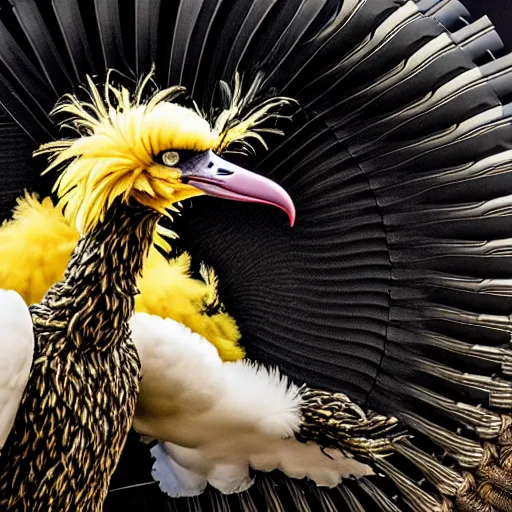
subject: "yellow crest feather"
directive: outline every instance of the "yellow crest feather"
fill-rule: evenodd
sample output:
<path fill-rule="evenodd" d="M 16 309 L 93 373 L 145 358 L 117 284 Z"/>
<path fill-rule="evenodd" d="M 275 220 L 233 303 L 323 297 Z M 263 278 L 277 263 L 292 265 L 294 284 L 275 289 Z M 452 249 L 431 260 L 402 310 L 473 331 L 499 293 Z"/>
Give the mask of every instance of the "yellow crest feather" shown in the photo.
<path fill-rule="evenodd" d="M 244 357 L 244 351 L 239 345 L 240 334 L 234 319 L 225 312 L 221 310 L 211 315 L 205 312 L 205 306 L 218 300 L 216 285 L 216 279 L 205 282 L 191 277 L 190 272 L 191 260 L 189 254 L 184 254 L 175 260 L 169 261 L 156 250 L 151 250 L 145 266 L 143 277 L 138 284 L 141 293 L 136 298 L 136 311 L 159 315 L 164 318 L 171 318 L 185 325 L 210 341 L 217 349 L 222 360 L 227 361 L 235 361 Z"/>
<path fill-rule="evenodd" d="M 107 82 L 103 98 L 93 81 L 87 77 L 90 102 L 81 102 L 72 94 L 67 94 L 54 110 L 53 114 L 66 113 L 72 117 L 65 125 L 72 128 L 82 136 L 75 139 L 53 141 L 42 146 L 35 154 L 50 154 L 51 162 L 45 173 L 67 164 L 56 181 L 55 188 L 68 218 L 75 223 L 80 233 L 86 233 L 98 222 L 103 220 L 106 211 L 119 197 L 127 202 L 130 197 L 164 215 L 173 203 L 202 192 L 179 181 L 180 171 L 156 163 L 155 158 L 162 150 L 177 149 L 202 151 L 217 148 L 219 135 L 195 111 L 171 102 L 183 89 L 178 87 L 172 87 L 156 93 L 146 102 L 142 101 L 142 90 L 148 82 L 148 78 L 141 83 L 132 96 L 124 86 L 117 88 Z"/>

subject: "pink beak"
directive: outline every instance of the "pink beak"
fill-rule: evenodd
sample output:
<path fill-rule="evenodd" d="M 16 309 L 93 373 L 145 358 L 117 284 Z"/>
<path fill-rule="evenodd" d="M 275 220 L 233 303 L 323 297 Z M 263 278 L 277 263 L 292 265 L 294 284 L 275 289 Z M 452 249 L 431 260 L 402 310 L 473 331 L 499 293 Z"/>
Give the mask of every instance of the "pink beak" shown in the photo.
<path fill-rule="evenodd" d="M 288 216 L 291 226 L 294 225 L 296 213 L 294 203 L 286 191 L 276 183 L 269 179 L 240 167 L 221 158 L 212 152 L 208 151 L 188 161 L 180 168 L 182 181 L 190 184 L 211 196 L 238 201 L 266 204 L 277 207 L 284 211 Z"/>

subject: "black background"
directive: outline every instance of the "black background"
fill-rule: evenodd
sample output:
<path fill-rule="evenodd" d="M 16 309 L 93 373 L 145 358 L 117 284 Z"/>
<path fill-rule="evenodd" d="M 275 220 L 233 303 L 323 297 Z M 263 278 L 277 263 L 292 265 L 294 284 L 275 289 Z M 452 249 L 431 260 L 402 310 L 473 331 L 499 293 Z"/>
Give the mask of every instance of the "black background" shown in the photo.
<path fill-rule="evenodd" d="M 512 51 L 512 0 L 463 0 L 463 3 L 475 18 L 487 15 L 496 27 L 498 32 L 506 45 L 508 49 Z"/>

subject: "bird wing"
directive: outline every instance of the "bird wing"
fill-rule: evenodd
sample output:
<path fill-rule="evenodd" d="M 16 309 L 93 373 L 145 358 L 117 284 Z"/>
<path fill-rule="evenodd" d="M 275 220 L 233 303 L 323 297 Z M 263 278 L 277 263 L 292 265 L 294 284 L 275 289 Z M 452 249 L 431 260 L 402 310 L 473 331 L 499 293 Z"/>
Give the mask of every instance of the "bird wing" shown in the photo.
<path fill-rule="evenodd" d="M 328 458 L 315 443 L 301 443 L 292 436 L 300 424 L 301 392 L 275 369 L 270 370 L 246 361 L 223 363 L 214 347 L 203 338 L 175 321 L 145 314 L 135 314 L 131 323 L 133 338 L 140 355 L 143 373 L 134 427 L 140 434 L 163 441 L 151 450 L 156 460 L 153 471 L 163 490 L 172 496 L 188 496 L 200 494 L 208 483 L 225 493 L 239 492 L 248 488 L 253 481 L 249 474 L 249 468 L 264 471 L 280 469 L 289 476 L 300 478 L 308 477 L 320 485 L 337 486 L 343 477 L 372 474 L 369 467 L 345 456 L 335 449 Z"/>
<path fill-rule="evenodd" d="M 12 428 L 22 396 L 28 381 L 33 357 L 34 343 L 33 325 L 27 306 L 19 294 L 13 291 L 0 290 L 0 450 L 1 450 Z"/>
<path fill-rule="evenodd" d="M 79 238 L 77 230 L 67 222 L 61 209 L 53 204 L 48 196 L 41 201 L 34 195 L 27 194 L 18 200 L 12 220 L 5 223 L 0 227 L 0 287 L 17 291 L 28 304 L 38 303 L 52 285 L 62 279 L 72 252 Z M 244 357 L 244 350 L 237 344 L 240 336 L 236 323 L 220 306 L 217 295 L 217 282 L 211 271 L 203 270 L 203 280 L 191 278 L 189 255 L 183 253 L 179 258 L 169 260 L 152 247 L 145 266 L 144 275 L 138 282 L 141 293 L 136 300 L 136 310 L 173 319 L 184 324 L 213 343 L 223 360 L 236 360 Z"/>

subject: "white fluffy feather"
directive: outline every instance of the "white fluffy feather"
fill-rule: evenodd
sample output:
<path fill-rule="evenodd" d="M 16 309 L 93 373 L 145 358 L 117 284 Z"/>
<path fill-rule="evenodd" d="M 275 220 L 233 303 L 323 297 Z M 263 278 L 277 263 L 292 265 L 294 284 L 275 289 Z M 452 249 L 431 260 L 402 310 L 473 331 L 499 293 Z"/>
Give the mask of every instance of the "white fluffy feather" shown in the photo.
<path fill-rule="evenodd" d="M 33 358 L 34 344 L 33 325 L 29 311 L 25 303 L 19 294 L 13 291 L 0 290 L 0 452 L 12 428 L 22 396 L 29 378 Z"/>
<path fill-rule="evenodd" d="M 369 467 L 334 451 L 330 453 L 332 459 L 324 455 L 316 444 L 300 444 L 293 435 L 300 425 L 300 391 L 275 369 L 269 370 L 246 361 L 222 363 L 215 348 L 200 336 L 175 321 L 144 314 L 136 314 L 131 322 L 133 337 L 141 358 L 143 374 L 134 427 L 140 433 L 163 442 L 151 449 L 156 461 L 153 473 L 164 491 L 173 496 L 189 496 L 202 493 L 207 482 L 224 493 L 239 492 L 248 488 L 252 483 L 248 468 L 264 471 L 281 470 L 289 476 L 297 478 L 307 477 L 322 486 L 336 486 L 344 477 L 372 474 Z"/>
<path fill-rule="evenodd" d="M 151 452 L 155 460 L 153 468 L 153 476 L 159 483 L 161 490 L 170 496 L 177 497 L 191 497 L 199 495 L 205 490 L 207 483 L 207 478 L 186 469 L 179 465 L 166 451 L 163 443 L 159 443 L 152 448 Z"/>

